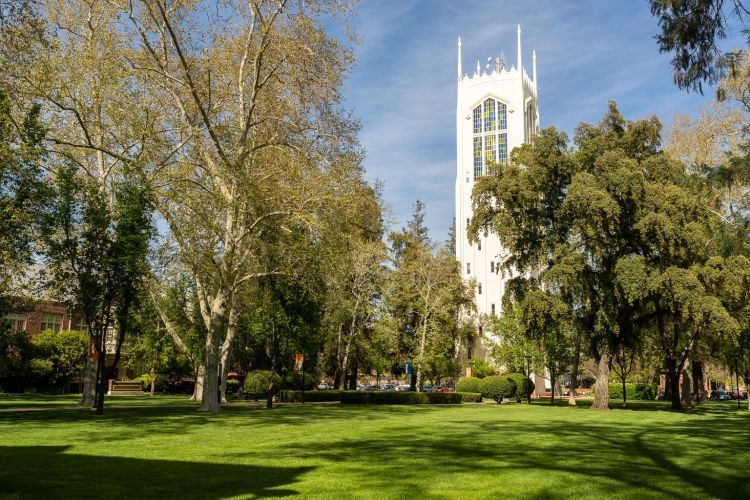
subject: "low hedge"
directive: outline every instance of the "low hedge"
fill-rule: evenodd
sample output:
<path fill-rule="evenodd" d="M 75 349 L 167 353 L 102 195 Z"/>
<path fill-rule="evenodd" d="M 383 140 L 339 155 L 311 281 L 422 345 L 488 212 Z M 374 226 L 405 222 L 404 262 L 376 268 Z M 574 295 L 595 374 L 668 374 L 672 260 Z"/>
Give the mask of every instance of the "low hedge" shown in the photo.
<path fill-rule="evenodd" d="M 324 391 L 305 391 L 304 396 L 304 402 L 333 402 L 341 400 L 341 393 L 346 392 L 347 391 L 335 390 L 328 390 Z M 298 390 L 282 390 L 279 394 L 281 402 L 290 402 L 299 403 L 303 401 L 302 396 L 302 391 Z"/>
<path fill-rule="evenodd" d="M 627 400 L 655 400 L 657 393 L 657 388 L 656 384 L 640 384 L 626 383 L 625 385 Z M 622 400 L 623 396 L 622 383 L 609 383 L 609 399 Z M 595 386 L 592 389 L 592 394 L 595 394 Z"/>
<path fill-rule="evenodd" d="M 341 403 L 346 404 L 427 404 L 430 402 L 428 398 L 429 393 L 417 392 L 400 392 L 358 391 L 354 391 L 341 394 Z"/>
<path fill-rule="evenodd" d="M 463 401 L 460 393 L 452 392 L 437 392 L 435 393 L 426 393 L 429 404 L 459 404 Z"/>
<path fill-rule="evenodd" d="M 461 395 L 461 403 L 482 403 L 482 394 L 474 392 L 458 392 L 454 394 Z"/>
<path fill-rule="evenodd" d="M 489 376 L 482 379 L 482 396 L 489 398 L 501 403 L 503 399 L 512 398 L 516 393 L 516 382 L 507 376 L 503 375 L 501 376 Z"/>
<path fill-rule="evenodd" d="M 456 392 L 475 393 L 481 393 L 481 379 L 474 377 L 461 377 L 456 384 Z"/>

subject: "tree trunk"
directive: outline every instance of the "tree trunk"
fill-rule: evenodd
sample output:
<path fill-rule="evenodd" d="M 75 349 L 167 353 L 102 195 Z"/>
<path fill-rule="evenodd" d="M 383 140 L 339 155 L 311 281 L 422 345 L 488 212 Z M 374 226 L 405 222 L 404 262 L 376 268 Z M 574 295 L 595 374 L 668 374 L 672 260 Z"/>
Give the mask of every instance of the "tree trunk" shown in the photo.
<path fill-rule="evenodd" d="M 156 378 L 152 371 L 152 374 L 150 384 L 150 396 L 155 396 L 155 386 Z"/>
<path fill-rule="evenodd" d="M 568 404 L 574 406 L 576 405 L 576 394 L 577 378 L 580 360 L 581 342 L 581 337 L 580 333 L 577 333 L 574 348 L 574 353 L 573 362 L 571 370 L 571 384 L 569 395 Z M 530 394 L 529 396 L 529 403 L 530 401 Z"/>
<path fill-rule="evenodd" d="M 204 380 L 205 368 L 203 364 L 202 364 L 197 367 L 195 377 L 195 384 L 193 396 L 190 399 L 194 401 L 201 401 L 203 396 Z"/>
<path fill-rule="evenodd" d="M 691 385 L 690 376 L 687 369 L 682 369 L 682 387 L 681 396 L 682 402 L 686 408 L 691 408 L 692 404 L 690 397 L 692 392 L 691 389 Z"/>
<path fill-rule="evenodd" d="M 597 370 L 595 388 L 595 397 L 591 409 L 598 410 L 609 410 L 609 389 L 608 391 L 610 368 L 609 363 L 610 363 L 608 354 L 605 353 L 600 355 L 597 365 Z"/>
<path fill-rule="evenodd" d="M 275 389 L 274 381 L 276 376 L 278 352 L 279 348 L 275 325 L 272 322 L 272 333 L 271 364 L 269 387 L 267 395 L 266 406 L 267 409 L 272 409 L 273 405 L 273 400 Z"/>
<path fill-rule="evenodd" d="M 204 346 L 205 350 L 204 363 L 205 370 L 204 375 L 203 393 L 199 410 L 205 412 L 216 412 L 220 411 L 219 394 L 219 348 L 217 344 L 221 337 L 224 316 L 227 302 L 220 292 L 213 299 L 209 308 L 208 301 L 204 299 L 201 300 L 201 313 L 207 328 L 206 340 Z"/>
<path fill-rule="evenodd" d="M 417 383 L 417 378 L 416 373 L 412 371 L 412 373 L 410 377 L 410 391 L 414 392 L 416 391 Z"/>
<path fill-rule="evenodd" d="M 626 377 L 624 374 L 624 368 L 623 370 L 623 375 L 621 378 L 622 387 L 623 395 L 623 406 L 626 406 L 627 402 L 626 385 Z"/>
<path fill-rule="evenodd" d="M 97 364 L 97 359 L 90 355 L 87 355 L 83 378 L 83 385 L 81 398 L 79 401 L 79 405 L 93 407 L 95 404 L 96 378 Z"/>
<path fill-rule="evenodd" d="M 668 357 L 666 361 L 667 374 L 671 400 L 671 408 L 677 410 L 682 410 L 683 408 L 681 403 L 679 381 L 679 377 L 680 373 L 677 366 L 677 360 L 673 357 Z"/>
<path fill-rule="evenodd" d="M 551 390 L 551 398 L 550 402 L 552 406 L 554 406 L 555 394 L 555 390 L 556 374 L 554 370 L 550 370 Z"/>
<path fill-rule="evenodd" d="M 705 384 L 702 361 L 697 360 L 693 360 L 692 363 L 693 391 L 695 404 L 705 401 L 707 397 L 705 389 Z"/>
<path fill-rule="evenodd" d="M 226 397 L 227 380 L 231 355 L 231 349 L 236 333 L 236 326 L 239 314 L 234 306 L 231 306 L 229 313 L 229 318 L 227 328 L 227 332 L 224 343 L 222 344 L 220 361 L 221 367 L 221 376 L 220 385 L 221 403 L 227 403 Z"/>
<path fill-rule="evenodd" d="M 748 411 L 750 411 L 750 372 L 746 372 L 743 374 L 743 378 L 745 385 L 747 395 L 748 407 Z"/>
<path fill-rule="evenodd" d="M 357 390 L 358 368 L 358 364 L 356 358 L 352 364 L 351 374 L 348 380 L 348 390 Z"/>
<path fill-rule="evenodd" d="M 103 415 L 104 405 L 104 399 L 108 377 L 108 372 L 105 365 L 106 357 L 106 334 L 104 334 L 101 340 L 101 348 L 99 352 L 97 367 L 97 383 L 96 406 L 96 415 Z"/>

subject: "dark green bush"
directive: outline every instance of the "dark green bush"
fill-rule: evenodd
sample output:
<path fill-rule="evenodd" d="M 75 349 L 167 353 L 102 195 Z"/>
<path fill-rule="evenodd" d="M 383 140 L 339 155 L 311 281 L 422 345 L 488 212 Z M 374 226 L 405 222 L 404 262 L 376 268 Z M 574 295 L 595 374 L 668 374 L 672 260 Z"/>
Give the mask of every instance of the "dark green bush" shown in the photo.
<path fill-rule="evenodd" d="M 625 386 L 626 390 L 627 400 L 651 400 L 655 399 L 657 392 L 657 386 L 654 384 L 638 384 L 626 383 Z M 609 383 L 609 399 L 622 400 L 623 398 L 622 383 Z M 592 388 L 592 394 L 595 394 L 595 388 Z"/>
<path fill-rule="evenodd" d="M 482 394 L 473 392 L 458 392 L 454 394 L 461 395 L 461 403 L 482 403 Z"/>
<path fill-rule="evenodd" d="M 462 402 L 462 398 L 459 393 L 451 392 L 438 392 L 434 393 L 426 393 L 429 404 L 459 404 Z"/>
<path fill-rule="evenodd" d="M 389 392 L 368 391 L 364 392 L 360 391 L 348 391 L 341 394 L 341 402 L 345 404 L 429 404 L 427 393 L 415 392 Z"/>
<path fill-rule="evenodd" d="M 268 394 L 268 390 L 270 383 L 270 371 L 264 370 L 256 370 L 247 374 L 244 384 L 244 391 L 247 396 L 256 400 L 260 399 L 267 398 Z M 274 375 L 274 386 L 278 389 L 279 379 L 278 375 Z"/>
<path fill-rule="evenodd" d="M 288 374 L 283 384 L 283 389 L 290 390 L 302 391 L 302 372 L 293 372 Z M 304 378 L 305 386 L 305 391 L 312 391 L 315 385 L 315 381 L 314 377 L 307 373 Z"/>
<path fill-rule="evenodd" d="M 506 376 L 489 376 L 482 379 L 482 393 L 483 397 L 487 397 L 501 403 L 503 399 L 513 397 L 516 393 L 516 383 L 511 379 Z"/>
<path fill-rule="evenodd" d="M 241 385 L 240 380 L 231 379 L 227 380 L 227 384 L 226 389 L 227 394 L 236 394 L 238 391 Z"/>
<path fill-rule="evenodd" d="M 515 396 L 520 399 L 529 397 L 534 390 L 535 386 L 531 379 L 527 375 L 520 373 L 511 373 L 506 376 L 511 379 L 515 382 L 516 386 L 516 392 Z"/>
<path fill-rule="evenodd" d="M 475 359 L 472 363 L 472 371 L 474 376 L 480 379 L 482 379 L 489 376 L 493 376 L 497 375 L 497 372 L 493 366 L 489 363 L 483 359 Z"/>
<path fill-rule="evenodd" d="M 332 390 L 327 390 L 325 391 L 305 391 L 304 398 L 304 402 L 324 402 L 341 401 L 341 393 L 346 391 Z M 298 403 L 303 401 L 302 396 L 302 391 L 292 390 L 282 390 L 279 394 L 282 402 L 293 402 Z"/>
<path fill-rule="evenodd" d="M 474 377 L 462 377 L 456 384 L 456 392 L 477 393 L 481 393 L 481 379 Z"/>

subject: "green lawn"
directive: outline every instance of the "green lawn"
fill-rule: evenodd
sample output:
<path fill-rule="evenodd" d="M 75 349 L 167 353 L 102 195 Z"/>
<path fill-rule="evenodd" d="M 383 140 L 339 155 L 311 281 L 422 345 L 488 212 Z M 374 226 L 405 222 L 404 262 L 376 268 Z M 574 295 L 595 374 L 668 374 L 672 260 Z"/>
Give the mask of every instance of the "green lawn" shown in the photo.
<path fill-rule="evenodd" d="M 452 406 L 394 406 L 282 405 L 271 410 L 240 404 L 229 405 L 220 415 L 206 415 L 184 406 L 111 407 L 103 417 L 96 417 L 87 410 L 0 412 L 0 497 L 78 498 L 100 496 L 136 498 L 209 498 L 279 496 L 389 498 L 424 497 L 453 498 L 546 497 L 651 498 L 677 497 L 750 498 L 747 470 L 750 459 L 750 415 L 729 403 L 709 403 L 686 413 L 673 413 L 659 403 L 642 403 L 604 413 L 584 409 L 536 404 L 487 404 Z"/>

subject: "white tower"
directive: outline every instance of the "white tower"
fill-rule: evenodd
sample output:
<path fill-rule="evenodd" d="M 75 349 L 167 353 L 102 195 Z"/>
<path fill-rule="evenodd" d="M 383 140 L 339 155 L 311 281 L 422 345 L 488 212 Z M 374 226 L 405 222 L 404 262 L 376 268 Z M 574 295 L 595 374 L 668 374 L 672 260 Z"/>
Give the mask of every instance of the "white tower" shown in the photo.
<path fill-rule="evenodd" d="M 510 151 L 530 139 L 539 129 L 536 64 L 536 54 L 532 55 L 533 67 L 531 78 L 522 67 L 521 32 L 519 25 L 517 32 L 517 61 L 515 66 L 507 68 L 501 58 L 489 58 L 484 70 L 479 62 L 473 76 L 462 75 L 461 39 L 458 40 L 458 78 L 456 128 L 457 139 L 456 202 L 456 250 L 464 278 L 476 280 L 475 297 L 479 316 L 499 314 L 505 283 L 509 277 L 497 272 L 503 250 L 496 235 L 480 236 L 480 242 L 469 244 L 466 233 L 468 224 L 472 216 L 472 204 L 471 195 L 476 179 L 488 173 L 488 160 L 493 159 L 500 165 L 507 163 Z"/>

